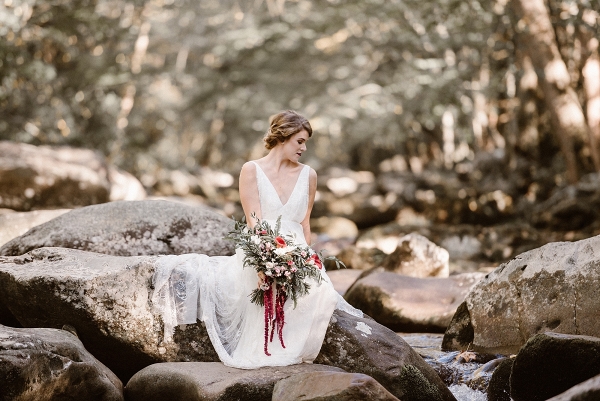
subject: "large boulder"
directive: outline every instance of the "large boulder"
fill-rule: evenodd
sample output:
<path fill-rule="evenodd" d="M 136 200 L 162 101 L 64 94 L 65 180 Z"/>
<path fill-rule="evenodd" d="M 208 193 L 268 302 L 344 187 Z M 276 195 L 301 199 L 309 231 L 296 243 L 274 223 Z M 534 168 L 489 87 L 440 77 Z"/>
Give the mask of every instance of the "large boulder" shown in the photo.
<path fill-rule="evenodd" d="M 515 358 L 504 358 L 494 370 L 487 389 L 487 393 L 488 401 L 511 401 L 510 392 L 510 377 Z"/>
<path fill-rule="evenodd" d="M 105 158 L 100 154 L 91 150 L 65 147 L 36 146 L 20 143 L 0 141 L 0 206 L 21 211 L 42 208 L 68 208 L 101 203 L 111 200 L 132 199 L 144 199 L 145 192 L 138 180 L 126 173 L 120 172 L 108 164 Z"/>
<path fill-rule="evenodd" d="M 39 210 L 28 212 L 17 212 L 0 214 L 0 246 L 25 233 L 31 228 L 44 223 L 69 211 L 69 209 L 57 209 L 55 210 Z"/>
<path fill-rule="evenodd" d="M 349 401 L 359 400 L 380 401 L 400 401 L 390 393 L 371 377 L 363 374 L 338 372 L 308 372 L 306 373 L 300 373 L 281 380 L 275 385 L 272 398 L 272 401 Z"/>
<path fill-rule="evenodd" d="M 549 332 L 531 337 L 518 353 L 515 359 L 510 376 L 510 384 L 511 398 L 515 401 L 543 401 L 559 394 L 580 383 L 600 374 L 600 338 L 575 335 L 568 335 Z"/>
<path fill-rule="evenodd" d="M 171 363 L 159 363 L 148 366 L 135 374 L 126 385 L 125 391 L 128 401 L 162 401 L 170 399 L 182 401 L 221 401 L 238 400 L 271 401 L 274 387 L 277 382 L 290 376 L 303 373 L 316 372 L 322 374 L 326 372 L 344 372 L 336 367 L 313 364 L 304 364 L 280 367 L 267 367 L 249 370 L 245 370 L 228 367 L 219 362 L 173 362 Z"/>
<path fill-rule="evenodd" d="M 17 329 L 0 325 L 0 400 L 5 401 L 19 400 L 46 401 L 60 400 L 69 401 L 123 401 L 123 387 L 121 381 L 106 367 L 87 351 L 77 337 L 67 331 L 43 328 L 29 329 Z"/>
<path fill-rule="evenodd" d="M 127 256 L 142 255 L 198 253 L 210 255 L 229 255 L 234 253 L 234 243 L 223 238 L 232 226 L 232 221 L 208 208 L 190 206 L 174 202 L 157 200 L 145 201 L 120 201 L 78 208 L 34 228 L 25 234 L 10 241 L 0 248 L 0 255 L 20 255 L 40 247 L 59 247 L 77 249 L 113 255 Z"/>
<path fill-rule="evenodd" d="M 515 354 L 528 339 L 538 333 L 549 331 L 558 333 L 586 335 L 600 337 L 600 320 L 596 317 L 600 306 L 600 298 L 597 294 L 600 283 L 600 236 L 574 242 L 557 242 L 526 252 L 503 264 L 490 273 L 475 286 L 466 298 L 466 311 L 462 311 L 461 319 L 453 320 L 446 333 L 452 332 L 454 337 L 463 341 L 444 341 L 445 349 L 464 349 L 470 342 L 475 350 L 492 353 Z M 460 335 L 463 330 L 472 331 L 472 336 Z"/>
<path fill-rule="evenodd" d="M 362 310 L 381 324 L 397 332 L 444 332 L 448 326 L 458 307 L 464 300 L 470 290 L 484 275 L 483 273 L 466 273 L 445 278 L 416 278 L 389 272 L 375 272 L 358 280 L 348 291 L 345 295 L 346 300 L 353 306 Z"/>
<path fill-rule="evenodd" d="M 592 378 L 585 381 L 558 395 L 547 400 L 548 401 L 596 401 L 600 399 L 600 374 Z"/>
<path fill-rule="evenodd" d="M 124 381 L 143 368 L 155 362 L 200 361 L 219 361 L 202 323 L 177 327 L 173 342 L 163 343 L 163 330 L 161 318 L 153 313 L 149 300 L 151 293 L 151 281 L 154 271 L 153 257 L 121 257 L 61 248 L 41 248 L 20 256 L 0 258 L 0 292 L 7 307 L 24 327 L 58 327 L 72 326 L 88 350 L 109 367 Z M 435 395 L 430 400 L 450 400 L 454 399 L 439 377 L 407 343 L 390 330 L 368 318 L 358 318 L 336 310 L 333 316 L 320 355 L 315 362 L 339 367 L 347 371 L 362 373 L 372 376 L 397 397 L 406 401 L 419 400 L 422 394 Z"/>
<path fill-rule="evenodd" d="M 447 250 L 438 246 L 425 237 L 419 234 L 411 233 L 399 239 L 396 249 L 381 263 L 384 269 L 397 273 L 414 277 L 449 277 L 449 254 Z"/>
<path fill-rule="evenodd" d="M 374 378 L 396 397 L 404 401 L 422 401 L 455 400 L 452 394 L 437 374 L 409 344 L 394 332 L 366 316 L 362 318 L 352 316 L 345 312 L 336 310 L 332 316 L 324 342 L 315 363 L 337 366 L 349 372 L 362 373 Z"/>
<path fill-rule="evenodd" d="M 62 248 L 40 248 L 21 256 L 0 258 L 0 292 L 4 295 L 1 300 L 23 327 L 44 327 L 61 328 L 66 325 L 72 327 L 88 350 L 121 378 L 125 382 L 136 372 L 150 364 L 163 361 L 217 361 L 218 357 L 210 345 L 210 341 L 202 324 L 178 328 L 175 333 L 175 342 L 162 343 L 163 332 L 160 317 L 153 314 L 149 302 L 154 266 L 152 257 L 120 257 Z"/>

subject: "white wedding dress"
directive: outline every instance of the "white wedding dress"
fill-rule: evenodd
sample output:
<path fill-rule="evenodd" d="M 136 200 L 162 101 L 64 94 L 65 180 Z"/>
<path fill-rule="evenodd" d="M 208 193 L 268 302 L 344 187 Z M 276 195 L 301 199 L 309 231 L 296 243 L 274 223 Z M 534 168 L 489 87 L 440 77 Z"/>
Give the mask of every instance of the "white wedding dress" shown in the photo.
<path fill-rule="evenodd" d="M 164 327 L 164 341 L 171 342 L 175 326 L 182 324 L 193 324 L 198 319 L 204 322 L 211 341 L 222 362 L 227 366 L 249 369 L 265 366 L 281 366 L 313 361 L 319 353 L 332 313 L 336 307 L 357 316 L 362 316 L 362 312 L 350 306 L 334 289 L 324 269 L 321 283 L 312 280 L 309 293 L 299 299 L 296 308 L 290 299 L 284 305 L 285 323 L 283 330 L 284 349 L 276 337 L 268 345 L 270 356 L 264 353 L 264 308 L 250 302 L 249 294 L 257 287 L 258 278 L 254 269 L 243 266 L 243 253 L 239 248 L 234 256 L 210 256 L 195 254 L 158 256 L 157 260 L 152 299 L 153 306 L 163 319 Z M 281 233 L 293 235 L 299 244 L 306 245 L 301 223 L 307 212 L 310 167 L 303 167 L 288 201 L 283 204 L 273 186 L 261 168 L 255 163 L 262 219 L 273 225 L 281 215 Z"/>

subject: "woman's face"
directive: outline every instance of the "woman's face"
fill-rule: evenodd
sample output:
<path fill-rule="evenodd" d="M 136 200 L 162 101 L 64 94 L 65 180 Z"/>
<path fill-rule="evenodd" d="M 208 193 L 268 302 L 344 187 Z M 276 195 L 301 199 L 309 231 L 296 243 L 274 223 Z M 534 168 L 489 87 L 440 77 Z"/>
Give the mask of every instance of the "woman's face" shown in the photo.
<path fill-rule="evenodd" d="M 303 152 L 307 150 L 306 143 L 309 138 L 309 136 L 306 130 L 303 130 L 289 137 L 286 141 L 282 143 L 284 153 L 291 161 L 298 162 Z"/>

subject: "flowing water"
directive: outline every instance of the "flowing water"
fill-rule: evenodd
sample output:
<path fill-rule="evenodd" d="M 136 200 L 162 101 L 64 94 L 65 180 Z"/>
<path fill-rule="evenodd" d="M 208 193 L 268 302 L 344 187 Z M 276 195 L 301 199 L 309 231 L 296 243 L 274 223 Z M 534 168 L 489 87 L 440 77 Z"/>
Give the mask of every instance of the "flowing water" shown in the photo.
<path fill-rule="evenodd" d="M 487 397 L 486 394 L 476 390 L 471 389 L 471 388 L 464 384 L 454 385 L 449 386 L 450 391 L 451 391 L 458 401 L 487 401 Z"/>
<path fill-rule="evenodd" d="M 398 333 L 403 339 L 409 343 L 440 376 L 458 401 L 487 401 L 486 390 L 493 371 L 498 362 L 502 359 L 501 357 L 485 356 L 469 352 L 463 353 L 457 352 L 447 352 L 441 351 L 441 345 L 444 334 L 416 333 Z"/>

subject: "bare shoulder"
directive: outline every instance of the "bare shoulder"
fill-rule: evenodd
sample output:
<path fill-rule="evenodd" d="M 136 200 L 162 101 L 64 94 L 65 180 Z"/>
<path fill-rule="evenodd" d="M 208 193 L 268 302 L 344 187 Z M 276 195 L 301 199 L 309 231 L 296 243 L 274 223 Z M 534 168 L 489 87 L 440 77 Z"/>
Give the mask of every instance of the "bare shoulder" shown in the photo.
<path fill-rule="evenodd" d="M 307 165 L 303 165 L 309 167 L 309 179 L 312 181 L 317 179 L 317 174 L 315 170 L 311 167 Z"/>
<path fill-rule="evenodd" d="M 257 174 L 256 165 L 251 161 L 245 163 L 242 167 L 239 175 L 239 179 L 240 187 L 247 185 L 252 185 L 256 183 L 256 179 Z"/>
<path fill-rule="evenodd" d="M 256 168 L 256 164 L 257 162 L 253 160 L 252 160 L 245 162 L 242 167 L 242 170 L 246 170 L 250 169 L 251 170 L 255 170 Z"/>
<path fill-rule="evenodd" d="M 308 166 L 309 168 L 309 183 L 311 190 L 314 189 L 316 190 L 317 182 L 317 174 L 315 170 L 312 167 Z"/>
<path fill-rule="evenodd" d="M 245 162 L 242 167 L 240 173 L 240 175 L 244 174 L 246 175 L 251 174 L 249 175 L 254 175 L 256 171 L 256 165 L 254 161 L 247 161 L 249 162 Z"/>

